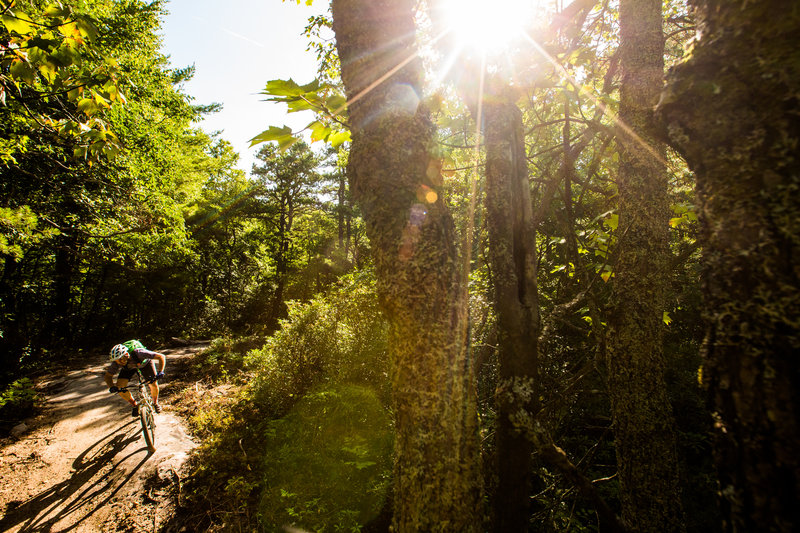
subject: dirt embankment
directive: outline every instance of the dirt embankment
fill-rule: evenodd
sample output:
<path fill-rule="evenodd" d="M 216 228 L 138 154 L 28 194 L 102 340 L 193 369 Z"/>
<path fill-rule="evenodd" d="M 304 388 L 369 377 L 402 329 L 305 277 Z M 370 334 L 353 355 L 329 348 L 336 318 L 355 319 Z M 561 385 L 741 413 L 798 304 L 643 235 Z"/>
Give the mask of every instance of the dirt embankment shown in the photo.
<path fill-rule="evenodd" d="M 100 531 L 155 532 L 171 516 L 180 497 L 182 468 L 194 444 L 180 419 L 171 413 L 170 403 L 179 391 L 169 380 L 170 372 L 175 372 L 204 346 L 189 346 L 178 349 L 161 351 L 167 355 L 167 379 L 161 386 L 163 412 L 157 416 L 157 451 L 149 453 L 142 437 L 138 418 L 132 418 L 129 406 L 116 395 L 109 394 L 102 378 L 105 361 L 100 358 L 85 368 L 53 376 L 37 385 L 47 398 L 42 414 L 26 422 L 29 428 L 18 437 L 0 440 L 0 532 L 93 532 Z"/>

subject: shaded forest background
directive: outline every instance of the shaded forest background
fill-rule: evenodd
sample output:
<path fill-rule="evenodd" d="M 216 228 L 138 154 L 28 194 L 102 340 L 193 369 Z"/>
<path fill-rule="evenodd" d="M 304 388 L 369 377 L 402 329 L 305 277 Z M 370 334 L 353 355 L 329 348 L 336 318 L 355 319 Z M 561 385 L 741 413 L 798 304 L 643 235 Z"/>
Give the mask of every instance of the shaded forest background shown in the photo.
<path fill-rule="evenodd" d="M 177 525 L 273 531 L 289 524 L 315 531 L 385 531 L 393 520 L 396 530 L 598 531 L 790 531 L 798 493 L 795 431 L 780 429 L 796 406 L 797 365 L 785 359 L 797 353 L 797 303 L 765 313 L 781 324 L 740 320 L 762 312 L 729 304 L 726 288 L 709 289 L 730 246 L 719 245 L 717 190 L 707 154 L 687 139 L 704 132 L 688 119 L 681 122 L 675 102 L 694 102 L 712 118 L 733 113 L 717 100 L 690 96 L 680 75 L 701 75 L 679 66 L 662 98 L 666 69 L 707 59 L 707 47 L 689 44 L 701 20 L 722 51 L 731 27 L 753 25 L 753 48 L 771 27 L 782 37 L 799 28 L 797 8 L 774 28 L 766 11 L 733 15 L 708 3 L 636 0 L 548 2 L 530 35 L 498 56 L 481 59 L 439 35 L 443 23 L 434 0 L 412 13 L 410 2 L 335 1 L 330 14 L 310 19 L 305 34 L 320 63 L 318 79 L 306 84 L 264 78 L 267 99 L 316 116 L 303 134 L 272 126 L 256 137 L 258 158 L 250 174 L 236 168 L 238 156 L 221 136 L 202 133 L 197 122 L 219 104 L 197 104 L 181 90 L 193 70 L 169 68 L 157 35 L 167 2 L 88 0 L 69 4 L 4 0 L 0 38 L 0 384 L 4 427 L 36 405 L 28 376 L 134 337 L 153 347 L 175 337 L 216 339 L 188 374 L 226 392 L 185 408 L 201 440 Z M 729 381 L 710 347 L 726 334 L 724 308 L 738 329 L 723 345 L 754 339 L 755 383 L 789 405 L 777 414 L 762 397 L 767 428 L 748 423 L 761 447 L 747 452 L 741 427 L 720 431 L 733 414 L 725 390 L 751 386 L 741 377 Z M 767 182 L 745 186 L 743 195 L 773 187 L 778 218 L 732 209 L 730 219 L 770 220 L 780 227 L 781 268 L 764 259 L 766 275 L 746 276 L 749 266 L 735 262 L 729 276 L 753 287 L 785 266 L 796 247 L 797 165 L 766 160 L 750 169 Z M 770 478 L 785 489 L 776 503 L 767 484 L 724 464 L 739 460 L 778 465 Z M 771 234 L 744 223 L 731 230 L 748 236 L 752 262 L 769 256 Z M 767 138 L 797 139 L 797 95 L 782 100 L 788 126 Z M 424 51 L 366 97 L 359 91 L 417 50 Z M 761 67 L 769 73 L 798 71 L 797 53 Z M 772 365 L 785 372 L 788 388 L 771 387 Z M 796 267 L 778 285 L 796 295 Z M 458 67 L 432 81 L 446 57 Z M 376 60 L 364 53 L 366 44 L 390 52 Z"/>

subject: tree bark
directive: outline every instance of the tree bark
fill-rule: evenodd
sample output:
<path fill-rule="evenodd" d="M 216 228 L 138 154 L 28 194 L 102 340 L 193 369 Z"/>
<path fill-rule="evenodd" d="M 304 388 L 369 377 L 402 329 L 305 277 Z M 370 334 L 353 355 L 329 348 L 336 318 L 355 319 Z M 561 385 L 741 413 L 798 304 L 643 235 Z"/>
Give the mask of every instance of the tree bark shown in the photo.
<path fill-rule="evenodd" d="M 800 48 L 796 45 L 800 29 L 800 9 L 795 1 L 708 0 L 695 2 L 700 37 L 687 60 L 672 70 L 658 110 L 670 139 L 696 173 L 704 267 L 703 280 L 707 325 L 701 381 L 708 389 L 716 420 L 715 450 L 726 531 L 797 531 L 800 501 L 799 406 L 800 374 L 800 225 L 800 89 Z"/>
<path fill-rule="evenodd" d="M 652 110 L 658 99 L 664 74 L 661 0 L 620 0 L 620 50 L 622 73 L 619 119 L 631 131 L 619 131 L 620 163 L 617 179 L 619 194 L 618 256 L 613 287 L 613 308 L 609 321 L 607 360 L 609 390 L 614 427 L 617 462 L 621 488 L 622 518 L 631 530 L 642 532 L 676 532 L 685 530 L 679 487 L 679 473 L 674 422 L 664 377 L 665 363 L 662 343 L 665 296 L 669 275 L 667 173 L 664 163 L 664 147 L 652 135 Z"/>
<path fill-rule="evenodd" d="M 536 413 L 538 409 L 538 367 L 537 350 L 539 319 L 536 265 L 535 235 L 521 112 L 513 102 L 499 96 L 484 101 L 487 155 L 486 160 L 486 203 L 490 261 L 494 273 L 495 307 L 498 318 L 499 366 L 496 399 L 498 411 L 496 440 L 498 475 L 498 486 L 493 501 L 495 531 L 518 532 L 529 530 L 533 443 L 519 427 L 519 413 Z"/>
<path fill-rule="evenodd" d="M 422 71 L 414 43 L 413 2 L 381 0 L 334 0 L 332 5 L 335 34 L 348 101 L 348 112 L 353 139 L 348 168 L 351 190 L 361 206 L 374 253 L 380 303 L 390 323 L 390 348 L 396 429 L 394 481 L 394 531 L 477 531 L 480 525 L 481 507 L 480 468 L 474 371 L 465 351 L 466 325 L 464 293 L 456 254 L 454 225 L 437 189 L 441 183 L 433 151 L 434 129 L 424 105 L 420 103 Z"/>

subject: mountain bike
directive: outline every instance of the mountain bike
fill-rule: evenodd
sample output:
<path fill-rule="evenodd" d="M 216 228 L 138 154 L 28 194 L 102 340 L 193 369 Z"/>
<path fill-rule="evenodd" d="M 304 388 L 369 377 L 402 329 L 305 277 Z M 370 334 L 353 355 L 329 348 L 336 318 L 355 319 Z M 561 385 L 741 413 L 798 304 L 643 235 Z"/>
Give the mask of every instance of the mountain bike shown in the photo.
<path fill-rule="evenodd" d="M 137 369 L 138 379 L 137 383 L 129 385 L 119 390 L 131 390 L 139 409 L 139 416 L 142 428 L 142 432 L 149 451 L 153 453 L 156 449 L 156 435 L 155 410 L 148 384 L 153 382 L 156 379 L 146 380 L 142 374 L 141 370 Z"/>

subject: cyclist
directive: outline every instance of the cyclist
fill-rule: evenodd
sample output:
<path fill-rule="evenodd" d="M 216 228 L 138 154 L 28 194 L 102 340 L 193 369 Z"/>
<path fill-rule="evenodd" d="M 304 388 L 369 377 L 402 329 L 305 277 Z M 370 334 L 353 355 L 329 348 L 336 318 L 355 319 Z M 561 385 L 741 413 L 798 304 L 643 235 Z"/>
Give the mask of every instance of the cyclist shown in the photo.
<path fill-rule="evenodd" d="M 156 412 L 161 413 L 161 407 L 158 401 L 159 393 L 158 383 L 154 380 L 163 378 L 166 360 L 163 354 L 145 349 L 138 341 L 129 341 L 128 343 L 115 345 L 110 352 L 110 362 L 105 369 L 104 379 L 109 388 L 109 393 L 117 393 L 132 406 L 132 417 L 138 417 L 138 406 L 128 390 L 122 390 L 128 383 L 131 377 L 135 374 L 137 369 L 141 370 L 143 377 L 147 380 L 153 380 L 149 385 Z M 156 374 L 155 365 L 156 360 L 159 364 L 160 371 Z M 126 344 L 135 346 L 130 350 Z M 119 374 L 115 385 L 114 377 Z"/>

